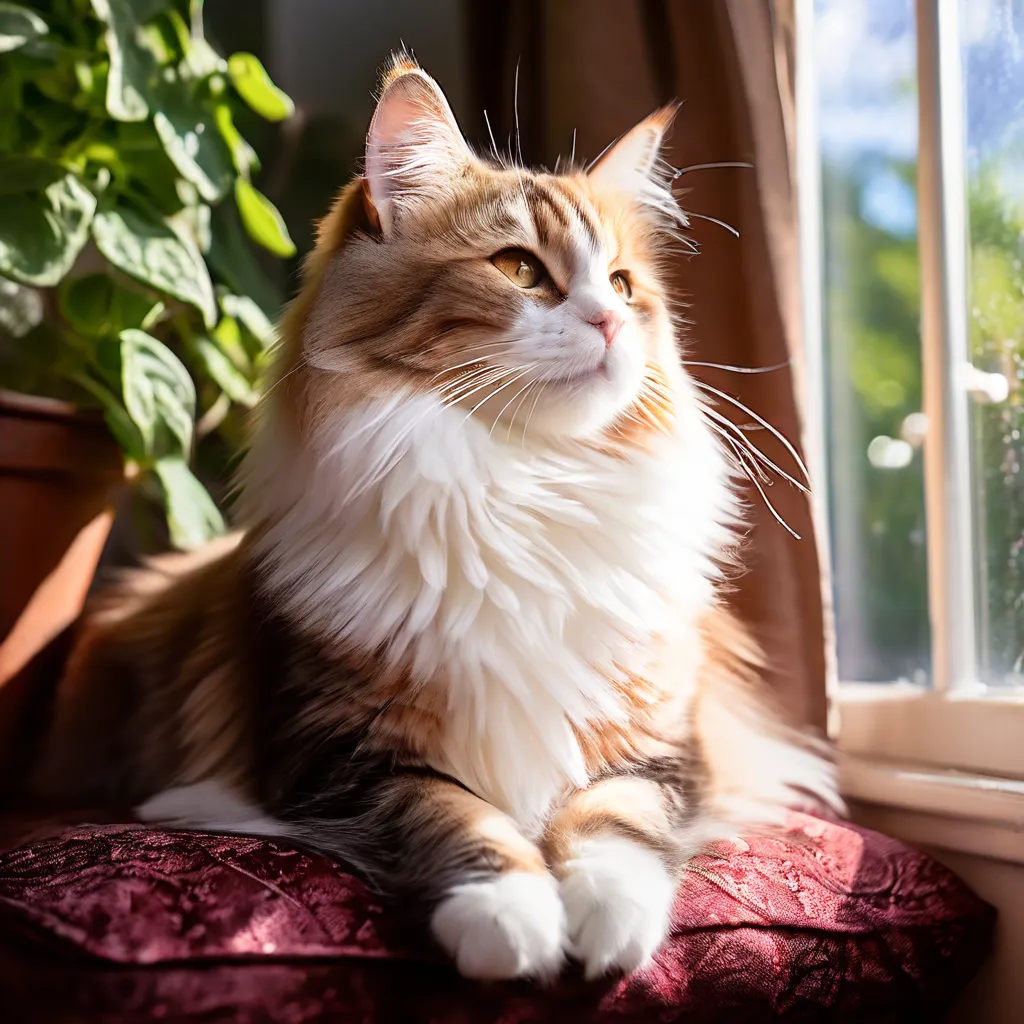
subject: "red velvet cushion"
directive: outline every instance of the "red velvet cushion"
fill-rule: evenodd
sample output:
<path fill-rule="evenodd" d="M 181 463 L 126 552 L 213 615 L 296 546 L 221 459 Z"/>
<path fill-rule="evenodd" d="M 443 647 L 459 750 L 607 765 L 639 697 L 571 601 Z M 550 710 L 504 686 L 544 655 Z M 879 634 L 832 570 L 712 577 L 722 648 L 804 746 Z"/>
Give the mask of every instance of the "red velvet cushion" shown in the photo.
<path fill-rule="evenodd" d="M 325 858 L 296 851 L 277 841 L 113 826 L 80 827 L 0 856 L 0 989 L 5 1021 L 270 1021 L 511 1022 L 850 1020 L 903 1022 L 941 1011 L 970 978 L 989 948 L 994 913 L 948 871 L 918 851 L 866 830 L 794 814 L 792 837 L 756 838 L 695 859 L 683 877 L 675 909 L 673 935 L 653 966 L 632 978 L 588 984 L 572 973 L 549 992 L 525 983 L 483 986 L 463 981 L 422 939 L 403 931 L 400 912 L 384 911 L 361 884 Z"/>

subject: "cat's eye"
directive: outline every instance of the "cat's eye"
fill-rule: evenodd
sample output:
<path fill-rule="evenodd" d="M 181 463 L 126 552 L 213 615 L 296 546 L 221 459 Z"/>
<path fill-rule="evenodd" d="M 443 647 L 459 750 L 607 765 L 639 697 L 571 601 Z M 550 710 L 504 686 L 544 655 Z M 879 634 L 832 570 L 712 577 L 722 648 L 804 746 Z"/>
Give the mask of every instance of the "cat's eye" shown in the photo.
<path fill-rule="evenodd" d="M 524 250 L 514 248 L 503 251 L 492 257 L 492 263 L 514 284 L 523 289 L 532 289 L 544 282 L 548 276 L 543 263 L 534 255 Z"/>
<path fill-rule="evenodd" d="M 614 290 L 624 299 L 628 301 L 632 296 L 632 289 L 627 274 L 619 270 L 610 276 L 610 282 Z"/>

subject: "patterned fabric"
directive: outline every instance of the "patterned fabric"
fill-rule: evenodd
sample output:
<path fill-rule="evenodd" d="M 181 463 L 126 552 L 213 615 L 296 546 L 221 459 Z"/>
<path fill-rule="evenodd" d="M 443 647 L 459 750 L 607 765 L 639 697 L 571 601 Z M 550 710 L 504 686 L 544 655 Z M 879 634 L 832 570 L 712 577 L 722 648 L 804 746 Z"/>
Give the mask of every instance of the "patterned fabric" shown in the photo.
<path fill-rule="evenodd" d="M 77 827 L 0 855 L 0 987 L 4 1021 L 49 1022 L 226 1021 L 299 1023 L 309 1021 L 463 1024 L 549 1022 L 669 1022 L 857 1020 L 875 1023 L 936 1019 L 978 967 L 990 945 L 994 912 L 936 861 L 893 840 L 853 826 L 793 814 L 788 836 L 761 836 L 725 846 L 692 861 L 680 884 L 671 939 L 650 968 L 634 977 L 587 984 L 571 972 L 551 991 L 524 983 L 484 986 L 463 981 L 396 910 L 385 911 L 362 884 L 330 861 L 272 840 L 153 830 L 125 825 Z"/>

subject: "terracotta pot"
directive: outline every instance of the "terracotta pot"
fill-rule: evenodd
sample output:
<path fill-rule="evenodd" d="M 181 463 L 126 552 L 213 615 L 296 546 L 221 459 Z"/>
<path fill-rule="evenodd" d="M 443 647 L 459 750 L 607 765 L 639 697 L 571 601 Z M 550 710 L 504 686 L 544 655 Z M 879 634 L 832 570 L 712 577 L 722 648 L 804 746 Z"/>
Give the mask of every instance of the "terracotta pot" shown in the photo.
<path fill-rule="evenodd" d="M 0 790 L 7 788 L 32 738 L 32 727 L 38 723 L 40 699 L 60 668 L 62 639 L 79 615 L 103 549 L 113 518 L 112 502 L 124 475 L 120 452 L 100 417 L 84 413 L 65 403 L 0 391 Z"/>

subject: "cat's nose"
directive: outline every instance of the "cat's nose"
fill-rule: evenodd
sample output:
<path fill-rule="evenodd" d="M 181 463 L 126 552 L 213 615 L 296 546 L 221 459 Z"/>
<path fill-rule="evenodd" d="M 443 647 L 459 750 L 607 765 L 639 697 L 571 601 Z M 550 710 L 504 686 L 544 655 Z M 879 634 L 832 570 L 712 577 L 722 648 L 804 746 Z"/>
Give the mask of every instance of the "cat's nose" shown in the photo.
<path fill-rule="evenodd" d="M 600 312 L 590 319 L 589 323 L 601 331 L 605 340 L 606 350 L 611 347 L 624 322 L 624 318 L 617 312 L 609 309 Z"/>

